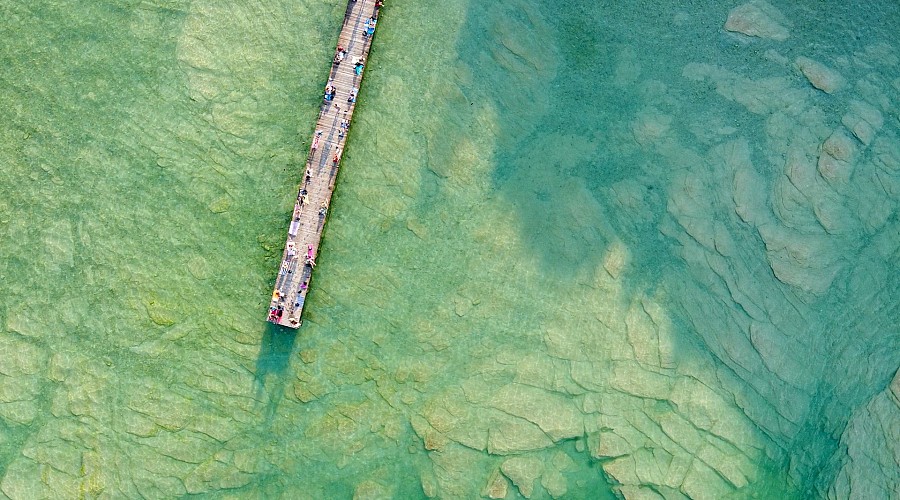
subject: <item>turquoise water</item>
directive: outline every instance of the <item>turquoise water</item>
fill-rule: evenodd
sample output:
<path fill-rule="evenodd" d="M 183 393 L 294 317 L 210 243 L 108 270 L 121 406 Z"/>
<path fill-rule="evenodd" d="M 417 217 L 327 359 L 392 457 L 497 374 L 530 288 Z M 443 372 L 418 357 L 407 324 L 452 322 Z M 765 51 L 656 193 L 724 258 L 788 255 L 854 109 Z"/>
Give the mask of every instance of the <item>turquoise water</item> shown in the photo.
<path fill-rule="evenodd" d="M 0 55 L 0 283 L 0 491 L 8 497 L 162 497 L 419 498 L 423 497 L 710 498 L 889 498 L 900 482 L 896 465 L 900 353 L 897 259 L 900 255 L 899 7 L 892 1 L 847 5 L 813 2 L 757 3 L 789 36 L 781 41 L 723 31 L 735 3 L 553 3 L 536 0 L 426 3 L 392 0 L 380 21 L 302 327 L 297 333 L 268 327 L 263 320 L 344 3 L 276 1 L 226 5 L 215 2 L 1 2 Z M 832 94 L 815 89 L 800 70 L 802 56 L 823 65 L 841 78 Z"/>

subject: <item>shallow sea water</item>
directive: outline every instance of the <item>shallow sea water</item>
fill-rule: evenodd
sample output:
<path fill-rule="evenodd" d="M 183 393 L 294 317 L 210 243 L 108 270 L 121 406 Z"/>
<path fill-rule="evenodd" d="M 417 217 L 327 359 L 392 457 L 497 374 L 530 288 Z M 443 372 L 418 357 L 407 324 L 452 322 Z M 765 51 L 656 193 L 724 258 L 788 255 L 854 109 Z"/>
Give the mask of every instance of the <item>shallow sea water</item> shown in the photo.
<path fill-rule="evenodd" d="M 422 2 L 389 0 L 368 66 L 302 326 L 298 333 L 266 326 L 264 316 L 343 7 L 343 2 L 30 2 L 0 2 L 0 274 L 0 497 L 118 497 L 473 498 L 479 495 L 584 498 L 756 498 L 833 497 L 888 498 L 900 482 L 890 438 L 898 435 L 900 344 L 900 276 L 895 272 L 900 246 L 899 6 L 895 3 L 773 2 L 790 37 L 780 41 L 726 32 L 721 27 L 738 2 L 622 3 L 527 0 Z M 831 95 L 813 88 L 796 66 L 797 57 L 807 57 L 839 72 L 845 83 Z"/>

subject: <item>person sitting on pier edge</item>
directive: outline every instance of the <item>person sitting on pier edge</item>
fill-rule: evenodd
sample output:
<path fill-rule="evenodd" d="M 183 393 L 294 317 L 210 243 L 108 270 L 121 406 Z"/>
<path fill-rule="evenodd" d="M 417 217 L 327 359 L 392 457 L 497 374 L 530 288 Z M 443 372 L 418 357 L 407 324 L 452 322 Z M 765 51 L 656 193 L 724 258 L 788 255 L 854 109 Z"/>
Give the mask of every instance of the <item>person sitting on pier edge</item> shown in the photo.
<path fill-rule="evenodd" d="M 364 61 L 360 58 L 356 58 L 354 62 L 354 71 L 356 75 L 361 75 L 362 71 L 364 67 Z"/>
<path fill-rule="evenodd" d="M 311 146 L 311 151 L 314 152 L 317 150 L 319 145 L 320 139 L 323 133 L 321 130 L 317 130 L 314 137 L 313 142 Z"/>
<path fill-rule="evenodd" d="M 271 321 L 279 321 L 283 315 L 284 309 L 283 311 L 283 306 L 279 305 L 277 308 L 273 307 L 270 308 L 270 312 L 269 319 Z"/>
<path fill-rule="evenodd" d="M 333 101 L 334 98 L 336 93 L 336 88 L 332 85 L 328 86 L 326 86 L 324 96 L 325 101 L 329 101 L 327 102 Z"/>
<path fill-rule="evenodd" d="M 337 48 L 337 51 L 333 61 L 336 65 L 340 64 L 346 56 L 347 52 L 343 47 L 339 45 Z"/>
<path fill-rule="evenodd" d="M 355 103 L 357 98 L 358 93 L 358 89 L 357 87 L 353 87 L 350 92 L 349 96 L 347 100 L 348 103 Z"/>

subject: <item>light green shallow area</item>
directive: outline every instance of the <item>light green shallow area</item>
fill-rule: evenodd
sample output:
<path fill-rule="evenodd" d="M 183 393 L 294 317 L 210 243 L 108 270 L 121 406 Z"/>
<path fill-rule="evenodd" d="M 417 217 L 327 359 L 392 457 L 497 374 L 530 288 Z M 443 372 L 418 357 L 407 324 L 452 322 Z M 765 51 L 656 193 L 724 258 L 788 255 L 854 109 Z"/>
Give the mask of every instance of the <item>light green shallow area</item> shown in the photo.
<path fill-rule="evenodd" d="M 636 3 L 519 1 L 430 3 L 390 0 L 378 28 L 300 331 L 269 328 L 263 319 L 344 6 L 343 2 L 0 2 L 0 371 L 0 498 L 201 496 L 245 498 L 892 498 L 900 488 L 900 275 L 900 117 L 900 8 L 896 3 L 750 2 Z"/>

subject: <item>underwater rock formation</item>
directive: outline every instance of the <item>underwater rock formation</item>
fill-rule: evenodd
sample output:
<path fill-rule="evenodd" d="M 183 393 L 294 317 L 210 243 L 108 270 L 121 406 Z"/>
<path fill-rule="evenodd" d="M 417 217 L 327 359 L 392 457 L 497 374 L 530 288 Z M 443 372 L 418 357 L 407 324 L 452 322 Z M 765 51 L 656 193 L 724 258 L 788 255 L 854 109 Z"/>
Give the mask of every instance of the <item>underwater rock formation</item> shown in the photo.
<path fill-rule="evenodd" d="M 789 38 L 788 22 L 781 12 L 771 5 L 763 0 L 753 0 L 732 9 L 729 13 L 724 28 L 728 31 L 742 33 L 749 36 L 772 39 L 778 41 L 783 41 Z"/>
<path fill-rule="evenodd" d="M 827 93 L 832 94 L 844 86 L 845 82 L 844 78 L 836 71 L 818 62 L 808 58 L 800 56 L 796 58 L 795 64 L 814 87 Z"/>

